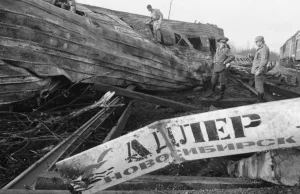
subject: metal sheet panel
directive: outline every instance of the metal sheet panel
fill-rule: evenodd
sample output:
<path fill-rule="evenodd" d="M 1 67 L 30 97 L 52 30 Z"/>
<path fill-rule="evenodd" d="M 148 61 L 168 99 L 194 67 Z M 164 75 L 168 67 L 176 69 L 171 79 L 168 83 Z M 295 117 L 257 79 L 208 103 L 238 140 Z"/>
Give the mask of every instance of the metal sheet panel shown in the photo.
<path fill-rule="evenodd" d="M 126 135 L 66 159 L 57 163 L 57 167 L 65 179 L 78 191 L 83 191 L 83 193 L 95 193 L 99 191 L 125 181 L 164 167 L 172 163 L 180 163 L 187 160 L 192 160 L 261 151 L 282 148 L 300 146 L 300 116 L 299 112 L 300 102 L 300 98 L 295 99 L 258 104 L 235 108 L 215 111 L 199 114 L 159 121 Z"/>

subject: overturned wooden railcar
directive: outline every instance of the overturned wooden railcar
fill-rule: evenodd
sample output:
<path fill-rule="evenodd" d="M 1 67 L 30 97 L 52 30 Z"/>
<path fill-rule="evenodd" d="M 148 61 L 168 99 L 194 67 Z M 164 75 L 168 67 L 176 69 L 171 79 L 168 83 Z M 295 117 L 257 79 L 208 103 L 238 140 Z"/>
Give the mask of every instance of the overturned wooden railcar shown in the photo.
<path fill-rule="evenodd" d="M 8 70 L 1 74 L 0 104 L 9 103 L 22 100 L 28 97 L 50 89 L 60 80 L 64 83 L 69 82 L 103 83 L 120 86 L 136 85 L 139 89 L 162 91 L 166 91 L 186 89 L 202 83 L 210 71 L 210 66 L 216 45 L 215 40 L 219 37 L 224 35 L 222 29 L 210 24 L 190 24 L 182 22 L 172 21 L 163 22 L 162 43 L 160 44 L 151 40 L 152 35 L 145 23 L 146 16 L 136 16 L 132 14 L 83 5 L 77 5 L 77 14 L 61 9 L 50 4 L 48 0 L 0 0 L 0 59 L 5 64 L 5 68 L 19 68 L 24 70 L 18 72 L 18 78 L 26 77 L 30 74 L 40 80 L 38 88 L 22 83 L 16 83 L 5 78 L 12 78 L 16 75 Z M 195 34 L 191 35 L 183 33 L 177 25 L 186 24 L 195 28 Z M 24 85 L 28 95 L 22 95 Z"/>

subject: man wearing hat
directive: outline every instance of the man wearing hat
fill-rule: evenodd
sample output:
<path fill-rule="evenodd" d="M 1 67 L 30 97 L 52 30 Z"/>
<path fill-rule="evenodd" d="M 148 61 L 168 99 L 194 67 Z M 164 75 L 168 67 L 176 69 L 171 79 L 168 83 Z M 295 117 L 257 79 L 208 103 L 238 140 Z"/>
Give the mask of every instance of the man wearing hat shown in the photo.
<path fill-rule="evenodd" d="M 220 100 L 224 98 L 223 97 L 225 89 L 225 71 L 226 65 L 235 59 L 234 55 L 230 52 L 230 48 L 228 44 L 227 45 L 228 38 L 224 37 L 222 37 L 217 40 L 219 44 L 219 46 L 217 49 L 217 51 L 214 57 L 214 67 L 211 82 L 212 85 L 211 92 L 204 96 L 205 97 L 207 98 L 211 96 L 215 93 L 215 89 L 218 82 L 219 81 L 221 87 L 221 91 L 219 96 L 217 96 L 216 100 Z"/>
<path fill-rule="evenodd" d="M 267 71 L 267 65 L 269 60 L 270 54 L 269 48 L 268 47 L 265 43 L 264 38 L 263 36 L 259 36 L 255 38 L 255 42 L 257 46 L 258 47 L 255 55 L 253 61 L 252 70 L 251 68 L 251 73 L 255 75 L 254 77 L 255 81 L 255 89 L 257 90 L 258 94 L 258 101 L 261 102 L 263 101 L 264 91 L 264 84 L 265 74 Z"/>
<path fill-rule="evenodd" d="M 163 15 L 160 11 L 159 9 L 153 9 L 151 5 L 148 5 L 147 8 L 150 13 L 151 11 L 151 19 L 145 24 L 152 24 L 153 26 L 153 37 L 155 40 L 156 41 L 161 41 L 161 36 L 160 38 L 161 34 L 160 35 L 161 31 L 161 25 L 163 17 Z"/>

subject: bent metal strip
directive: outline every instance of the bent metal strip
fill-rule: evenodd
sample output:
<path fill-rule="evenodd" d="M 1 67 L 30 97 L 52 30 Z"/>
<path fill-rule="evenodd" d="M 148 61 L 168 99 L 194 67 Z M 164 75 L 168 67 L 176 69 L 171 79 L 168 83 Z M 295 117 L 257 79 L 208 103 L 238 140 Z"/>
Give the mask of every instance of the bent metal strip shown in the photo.
<path fill-rule="evenodd" d="M 253 152 L 258 152 L 273 149 L 293 147 L 300 146 L 300 115 L 299 111 L 300 105 L 300 97 L 295 99 L 258 104 L 216 111 L 192 115 L 159 121 L 128 134 L 58 162 L 56 165 L 65 180 L 73 186 L 74 190 L 86 193 L 95 193 L 109 187 L 164 167 L 172 163 L 180 163 L 185 161 L 192 160 Z"/>

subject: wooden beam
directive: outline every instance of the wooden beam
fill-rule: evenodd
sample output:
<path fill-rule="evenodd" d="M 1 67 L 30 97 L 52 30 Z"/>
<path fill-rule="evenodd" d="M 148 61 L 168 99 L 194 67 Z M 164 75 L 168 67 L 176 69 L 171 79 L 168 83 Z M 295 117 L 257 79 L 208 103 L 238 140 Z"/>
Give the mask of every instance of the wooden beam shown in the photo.
<path fill-rule="evenodd" d="M 236 189 L 224 190 L 214 190 L 210 191 L 202 190 L 155 190 L 149 191 L 145 190 L 129 191 L 105 191 L 97 192 L 97 194 L 188 194 L 186 193 L 190 194 L 211 193 L 217 194 L 230 193 L 240 193 L 242 192 L 240 188 Z M 50 191 L 30 190 L 0 190 L 0 194 L 72 194 L 68 191 L 54 191 L 48 190 Z M 246 189 L 244 193 L 270 193 L 270 189 L 273 190 L 269 187 L 265 188 L 253 188 L 249 190 Z M 295 187 L 285 187 L 280 189 L 281 193 L 300 193 L 300 189 Z"/>
<path fill-rule="evenodd" d="M 172 188 L 175 184 L 177 189 L 186 190 L 214 189 L 224 189 L 245 188 L 250 188 L 261 187 L 264 183 L 259 181 L 260 182 L 253 183 L 244 180 L 240 180 L 236 178 L 222 177 L 210 177 L 188 176 L 156 176 L 146 175 L 130 180 L 107 189 L 108 190 L 153 190 L 157 189 L 158 184 L 162 186 L 162 188 Z"/>
<path fill-rule="evenodd" d="M 270 84 L 271 83 L 266 82 L 265 87 L 266 90 L 271 93 L 275 93 L 285 97 L 291 98 L 295 98 L 300 96 L 299 94 L 290 90 L 285 89 L 282 87 Z"/>
<path fill-rule="evenodd" d="M 97 83 L 94 85 L 94 89 L 102 91 L 114 91 L 116 95 L 124 96 L 130 98 L 139 100 L 147 102 L 154 104 L 170 107 L 178 110 L 182 110 L 187 111 L 196 110 L 200 108 L 200 107 L 189 105 L 162 98 L 146 94 L 140 92 L 130 91 L 127 90 L 122 88 L 110 85 Z"/>
<path fill-rule="evenodd" d="M 209 177 L 187 176 L 161 176 L 145 175 L 125 182 L 106 189 L 109 190 L 153 190 L 157 189 L 157 185 L 159 184 L 161 189 L 171 188 L 173 184 L 177 186 L 175 187 L 183 190 L 187 190 L 208 189 L 219 189 L 247 188 L 260 187 L 264 183 L 259 181 L 253 183 L 235 178 L 223 177 Z M 55 172 L 46 172 L 38 177 L 35 189 L 40 190 L 56 190 L 54 189 L 63 190 L 67 190 L 67 185 L 62 185 L 64 182 L 59 173 Z M 57 185 L 60 185 L 58 188 Z"/>
<path fill-rule="evenodd" d="M 234 107 L 246 105 L 252 104 L 257 102 L 257 98 L 226 98 L 221 100 L 217 100 L 209 98 L 201 98 L 201 104 L 204 106 L 209 106 L 211 105 L 219 107 L 226 107 L 226 108 L 230 107 Z"/>
<path fill-rule="evenodd" d="M 240 83 L 245 87 L 250 90 L 250 91 L 256 95 L 258 95 L 258 93 L 254 88 L 249 85 L 238 79 L 234 79 L 236 80 Z"/>
<path fill-rule="evenodd" d="M 245 83 L 242 81 L 238 79 L 235 79 L 240 83 L 245 87 L 255 94 L 256 95 L 258 95 L 258 92 L 254 89 L 256 88 L 251 87 L 250 85 Z M 270 94 L 266 92 L 264 94 L 264 99 L 267 101 L 275 101 L 276 99 Z M 234 79 L 236 78 L 232 78 Z"/>
<path fill-rule="evenodd" d="M 103 142 L 104 143 L 111 140 L 116 138 L 120 136 L 123 130 L 124 129 L 130 115 L 132 110 L 132 106 L 133 102 L 131 101 L 128 105 L 127 107 L 121 116 L 116 124 L 109 133 L 106 137 Z"/>
<path fill-rule="evenodd" d="M 0 194 L 71 194 L 71 192 L 67 190 L 27 190 L 23 189 L 25 190 L 19 189 L 0 189 Z"/>

